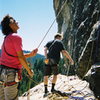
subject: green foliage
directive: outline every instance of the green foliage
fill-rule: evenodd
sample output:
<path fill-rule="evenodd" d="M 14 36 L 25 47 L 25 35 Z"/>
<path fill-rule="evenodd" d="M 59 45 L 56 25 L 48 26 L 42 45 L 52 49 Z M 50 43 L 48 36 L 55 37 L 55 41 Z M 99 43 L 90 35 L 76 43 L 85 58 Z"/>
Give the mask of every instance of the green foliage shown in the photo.
<path fill-rule="evenodd" d="M 75 67 L 70 65 L 69 61 L 68 60 L 64 58 L 65 59 L 61 59 L 59 63 L 59 72 L 64 75 L 75 75 Z"/>
<path fill-rule="evenodd" d="M 28 88 L 31 88 L 43 81 L 43 68 L 44 64 L 43 59 L 37 59 L 34 63 L 33 65 L 32 63 L 32 68 L 34 72 L 34 75 L 32 79 L 30 79 L 26 70 L 24 69 L 23 68 L 22 76 L 23 78 L 21 82 L 20 81 L 19 95 L 21 95 L 27 91 L 30 89 Z M 30 82 L 31 82 L 31 86 L 29 87 Z"/>

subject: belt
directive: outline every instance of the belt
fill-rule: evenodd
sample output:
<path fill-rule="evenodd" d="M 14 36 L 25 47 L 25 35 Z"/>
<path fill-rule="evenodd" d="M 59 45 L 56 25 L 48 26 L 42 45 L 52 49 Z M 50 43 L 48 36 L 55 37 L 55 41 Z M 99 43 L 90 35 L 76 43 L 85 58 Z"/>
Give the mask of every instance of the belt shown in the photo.
<path fill-rule="evenodd" d="M 3 87 L 10 86 L 17 84 L 17 82 L 13 81 L 15 82 L 9 82 L 3 83 L 5 82 L 0 81 L 0 84 L 3 85 L 5 86 Z"/>
<path fill-rule="evenodd" d="M 14 68 L 7 66 L 1 64 L 1 68 L 9 69 L 13 69 L 18 70 L 17 68 Z"/>
<path fill-rule="evenodd" d="M 4 69 L 8 72 L 6 73 L 16 72 L 17 70 L 18 69 L 8 67 L 4 65 L 1 65 L 0 68 L 2 70 Z"/>

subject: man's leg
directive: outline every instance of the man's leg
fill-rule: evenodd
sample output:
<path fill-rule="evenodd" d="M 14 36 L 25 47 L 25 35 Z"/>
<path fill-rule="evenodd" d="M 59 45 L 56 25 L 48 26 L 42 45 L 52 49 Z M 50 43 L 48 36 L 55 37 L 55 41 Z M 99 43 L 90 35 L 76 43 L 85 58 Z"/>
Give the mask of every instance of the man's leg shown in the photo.
<path fill-rule="evenodd" d="M 4 86 L 0 84 L 0 100 L 5 100 L 4 91 Z"/>
<path fill-rule="evenodd" d="M 48 87 L 47 89 L 48 85 L 48 76 L 44 76 L 44 89 L 45 87 L 44 92 L 47 93 L 48 91 Z"/>
<path fill-rule="evenodd" d="M 6 100 L 18 100 L 18 83 L 15 82 L 16 72 L 16 71 L 17 70 L 13 69 L 8 68 L 10 69 L 5 69 L 6 71 L 6 78 L 8 78 L 4 80 L 6 80 L 6 84 L 8 84 L 4 87 L 5 99 Z"/>
<path fill-rule="evenodd" d="M 45 87 L 44 92 L 46 95 L 48 92 L 48 87 L 47 89 L 48 85 L 48 77 L 51 73 L 51 66 L 50 65 L 46 65 L 45 63 L 44 70 L 44 89 Z"/>
<path fill-rule="evenodd" d="M 51 92 L 52 92 L 56 89 L 54 89 L 57 79 L 57 75 L 54 75 L 53 78 L 52 83 L 52 87 Z"/>
<path fill-rule="evenodd" d="M 17 87 L 18 89 L 18 84 L 16 84 L 14 85 L 5 87 L 4 91 L 5 93 L 5 100 L 18 100 L 18 91 Z"/>
<path fill-rule="evenodd" d="M 51 92 L 55 92 L 56 91 L 55 88 L 54 89 L 57 79 L 58 71 L 58 67 L 56 63 L 53 67 L 52 65 L 52 70 L 54 75 L 53 76 L 52 85 Z"/>

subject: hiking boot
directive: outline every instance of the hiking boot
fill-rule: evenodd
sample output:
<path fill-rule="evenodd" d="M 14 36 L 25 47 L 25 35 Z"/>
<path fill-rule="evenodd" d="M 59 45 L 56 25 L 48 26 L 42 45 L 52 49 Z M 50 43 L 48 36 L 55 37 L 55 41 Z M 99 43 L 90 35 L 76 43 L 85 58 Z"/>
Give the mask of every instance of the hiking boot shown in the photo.
<path fill-rule="evenodd" d="M 50 94 L 48 90 L 46 93 L 44 93 L 43 97 L 45 98 L 46 97 Z"/>
<path fill-rule="evenodd" d="M 53 89 L 51 89 L 51 92 L 54 93 L 58 93 L 60 91 Z"/>
<path fill-rule="evenodd" d="M 72 93 L 68 93 L 59 91 L 58 94 L 62 96 L 70 96 L 71 94 Z"/>

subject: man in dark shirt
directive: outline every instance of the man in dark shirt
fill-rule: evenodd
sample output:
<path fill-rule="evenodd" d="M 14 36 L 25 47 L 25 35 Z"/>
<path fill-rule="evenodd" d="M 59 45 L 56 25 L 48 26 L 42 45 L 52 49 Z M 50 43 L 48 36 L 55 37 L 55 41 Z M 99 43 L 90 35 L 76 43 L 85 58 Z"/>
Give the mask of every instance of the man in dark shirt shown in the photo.
<path fill-rule="evenodd" d="M 45 86 L 44 92 L 45 92 L 44 96 L 46 96 L 48 93 L 48 88 L 47 90 L 48 82 L 48 76 L 52 74 L 50 73 L 53 73 L 53 77 L 52 84 L 51 92 L 55 92 L 57 90 L 54 89 L 56 81 L 57 81 L 58 69 L 58 65 L 60 58 L 60 53 L 61 53 L 68 59 L 70 59 L 68 60 L 72 63 L 70 64 L 74 64 L 74 62 L 69 54 L 64 48 L 63 44 L 61 40 L 62 40 L 62 35 L 58 33 L 58 35 L 57 33 L 54 37 L 54 40 L 49 42 L 45 45 L 44 53 L 45 53 L 46 60 L 45 61 L 44 76 L 44 88 Z"/>

